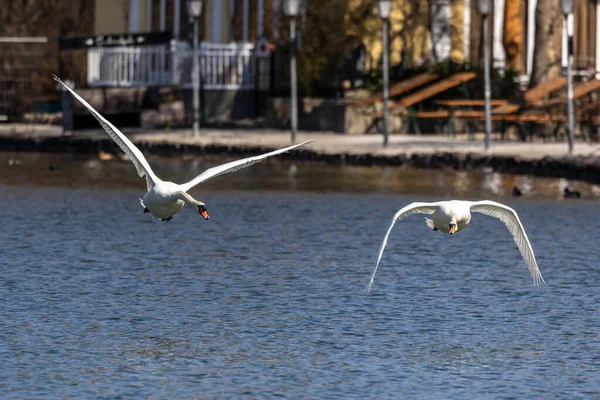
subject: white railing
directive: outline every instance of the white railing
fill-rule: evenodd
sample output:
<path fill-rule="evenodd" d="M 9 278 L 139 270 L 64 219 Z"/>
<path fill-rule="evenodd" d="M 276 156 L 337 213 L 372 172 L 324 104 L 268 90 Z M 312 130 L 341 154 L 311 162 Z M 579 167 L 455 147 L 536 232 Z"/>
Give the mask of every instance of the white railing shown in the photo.
<path fill-rule="evenodd" d="M 213 43 L 203 43 L 199 51 L 200 68 L 203 88 L 207 90 L 253 90 L 255 86 L 255 71 L 254 44 L 246 43 L 217 44 Z M 178 60 L 175 64 L 174 75 L 175 82 L 187 88 L 192 86 L 193 54 L 192 50 L 177 52 Z"/>
<path fill-rule="evenodd" d="M 126 87 L 169 85 L 180 85 L 184 87 L 191 87 L 192 83 L 191 77 L 193 61 L 193 52 L 186 43 L 179 43 L 170 47 L 165 45 L 137 47 L 122 47 L 96 48 L 88 50 L 88 85 L 93 86 Z M 200 66 L 203 88 L 207 90 L 253 90 L 255 86 L 255 67 L 254 44 L 250 43 L 232 43 L 228 44 L 202 43 L 199 50 Z"/>

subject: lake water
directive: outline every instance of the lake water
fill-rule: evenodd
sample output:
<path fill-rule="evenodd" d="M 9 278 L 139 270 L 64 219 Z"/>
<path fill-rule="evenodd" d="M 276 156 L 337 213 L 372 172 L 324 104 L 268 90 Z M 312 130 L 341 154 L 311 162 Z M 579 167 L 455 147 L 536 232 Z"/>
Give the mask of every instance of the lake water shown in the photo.
<path fill-rule="evenodd" d="M 269 163 L 217 178 L 191 193 L 208 204 L 209 222 L 187 209 L 165 224 L 143 213 L 137 199 L 144 194 L 145 185 L 128 162 L 62 155 L 0 153 L 0 390 L 3 398 L 434 398 L 600 398 L 600 279 L 597 187 L 581 183 L 474 172 L 422 171 L 392 168 L 330 167 Z M 477 214 L 468 229 L 453 237 L 430 231 L 419 215 L 395 225 L 370 296 L 364 293 L 383 236 L 395 211 L 412 201 L 455 198 L 494 198 L 517 209 L 534 249 L 547 286 L 534 287 L 526 266 L 506 229 L 499 221 Z M 156 172 L 165 179 L 186 180 L 212 163 L 151 158 Z M 581 190 L 584 199 L 566 200 L 559 198 L 563 185 Z M 515 183 L 527 194 L 517 200 L 507 196 Z"/>

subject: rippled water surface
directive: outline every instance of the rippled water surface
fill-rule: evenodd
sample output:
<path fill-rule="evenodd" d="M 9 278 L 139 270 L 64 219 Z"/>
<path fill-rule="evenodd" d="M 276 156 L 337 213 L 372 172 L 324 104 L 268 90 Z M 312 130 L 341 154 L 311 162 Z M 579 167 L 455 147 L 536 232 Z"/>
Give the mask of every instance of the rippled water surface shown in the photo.
<path fill-rule="evenodd" d="M 143 214 L 137 199 L 144 195 L 144 184 L 130 164 L 116 160 L 106 162 L 84 157 L 0 153 L 0 389 L 3 398 L 331 398 L 600 398 L 600 266 L 597 188 L 580 183 L 481 173 L 311 166 L 269 163 L 215 179 L 191 193 L 206 202 L 212 219 L 206 222 L 187 208 L 167 224 Z M 363 294 L 382 237 L 394 212 L 411 201 L 454 198 L 495 198 L 516 208 L 526 229 L 547 285 L 536 288 L 507 230 L 496 220 L 476 214 L 470 227 L 454 237 L 429 231 L 421 215 L 400 222 L 392 233 L 371 295 Z M 215 162 L 150 159 L 164 178 L 186 180 Z M 581 191 L 584 199 L 565 201 L 558 195 L 566 183 Z M 527 195 L 516 200 L 506 195 L 518 183 Z"/>

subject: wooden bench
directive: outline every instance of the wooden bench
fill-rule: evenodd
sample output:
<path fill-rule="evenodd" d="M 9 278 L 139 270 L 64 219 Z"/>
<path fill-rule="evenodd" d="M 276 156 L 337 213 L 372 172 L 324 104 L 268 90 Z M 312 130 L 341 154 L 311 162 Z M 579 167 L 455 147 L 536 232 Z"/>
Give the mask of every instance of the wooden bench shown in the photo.
<path fill-rule="evenodd" d="M 544 101 L 539 101 L 532 104 L 529 109 L 533 111 L 543 109 L 549 109 L 543 114 L 537 114 L 531 115 L 526 112 L 518 121 L 520 123 L 528 123 L 546 125 L 545 129 L 550 128 L 549 124 L 554 126 L 554 137 L 556 138 L 561 125 L 563 126 L 568 120 L 565 111 L 565 106 L 568 101 L 567 94 L 564 92 L 555 98 Z M 592 79 L 592 80 L 574 85 L 573 90 L 573 101 L 580 101 L 586 96 L 600 89 L 600 80 Z M 576 109 L 576 120 L 584 127 L 592 121 L 585 116 L 586 112 L 594 109 L 594 102 L 581 109 Z M 560 110 L 560 113 L 556 114 L 556 110 Z M 555 108 L 555 113 L 550 111 Z"/>
<path fill-rule="evenodd" d="M 405 109 L 429 98 L 475 78 L 476 74 L 468 72 L 469 73 L 458 73 L 428 86 L 410 95 L 406 96 L 395 102 L 390 107 L 390 109 Z"/>
<path fill-rule="evenodd" d="M 590 112 L 596 112 L 600 111 L 600 101 L 595 101 L 597 102 L 592 102 L 583 107 L 577 109 L 578 116 L 579 115 L 583 115 Z"/>
<path fill-rule="evenodd" d="M 436 104 L 443 106 L 455 108 L 456 107 L 485 107 L 485 100 L 480 100 L 474 99 L 476 100 L 462 99 L 457 99 L 455 100 L 442 100 L 436 101 Z M 495 107 L 500 106 L 504 106 L 508 104 L 508 100 L 503 100 L 495 99 L 490 101 L 490 105 Z"/>
<path fill-rule="evenodd" d="M 595 91 L 600 89 L 600 80 L 592 79 L 592 80 L 574 85 L 573 90 L 573 100 L 578 100 L 587 95 Z M 568 101 L 567 94 L 563 92 L 559 97 L 542 102 L 536 103 L 532 105 L 537 108 L 548 108 L 553 107 L 559 105 L 565 105 Z"/>
<path fill-rule="evenodd" d="M 526 103 L 533 104 L 533 102 L 539 102 L 542 98 L 563 87 L 567 84 L 565 78 L 552 78 L 533 88 L 527 90 L 524 95 L 525 101 Z M 506 102 L 491 109 L 492 120 L 503 120 L 505 116 L 509 116 L 518 112 L 523 107 L 519 104 Z M 483 111 L 477 111 L 473 113 L 464 114 L 464 118 L 468 117 L 484 119 L 485 115 Z M 508 117 L 506 120 L 514 120 L 516 119 Z M 499 102 L 503 100 L 495 100 Z"/>
<path fill-rule="evenodd" d="M 590 102 L 585 106 L 576 108 L 576 113 L 575 117 L 581 128 L 582 135 L 588 140 L 597 142 L 600 132 L 600 100 Z"/>
<path fill-rule="evenodd" d="M 433 111 L 429 111 L 415 112 L 407 115 L 413 116 L 419 118 L 430 119 L 443 118 L 447 118 L 451 115 L 448 111 L 442 110 L 437 110 Z M 373 115 L 378 118 L 382 118 L 384 113 L 380 111 L 373 114 Z"/>
<path fill-rule="evenodd" d="M 393 85 L 390 89 L 389 94 L 389 98 L 397 97 L 407 92 L 432 81 L 438 78 L 438 75 L 434 74 L 422 73 L 406 80 L 401 81 Z M 379 92 L 378 94 L 362 100 L 352 103 L 353 106 L 363 108 L 371 107 L 383 101 L 383 92 Z"/>
<path fill-rule="evenodd" d="M 417 134 L 421 132 L 416 119 L 419 118 L 435 119 L 438 118 L 447 118 L 451 115 L 447 110 L 433 111 L 425 111 L 417 112 L 408 109 L 416 104 L 432 97 L 438 94 L 469 81 L 476 77 L 476 73 L 467 72 L 463 73 L 458 73 L 429 85 L 419 90 L 392 103 L 389 108 L 391 112 L 404 118 L 403 128 L 404 132 L 408 131 L 411 118 Z"/>
<path fill-rule="evenodd" d="M 381 92 L 373 96 L 349 104 L 360 110 L 361 114 L 372 118 L 371 124 L 366 129 L 367 132 L 373 127 L 377 127 L 378 122 L 382 119 L 383 115 L 381 108 L 377 106 L 383 102 L 383 93 Z M 422 73 L 411 78 L 395 83 L 390 89 L 389 98 L 397 97 L 432 81 L 438 78 L 437 74 Z"/>
<path fill-rule="evenodd" d="M 524 104 L 514 104 L 507 101 L 491 109 L 491 120 L 494 121 L 520 123 L 526 122 L 545 123 L 544 121 L 550 121 L 551 119 L 549 114 L 543 117 L 538 114 L 535 116 L 528 114 L 521 118 L 518 113 L 525 105 L 525 109 L 541 102 L 541 100 L 557 90 L 563 88 L 567 83 L 566 79 L 561 77 L 555 77 L 547 80 L 532 88 L 527 90 L 524 95 Z M 485 111 L 461 111 L 454 113 L 453 116 L 460 119 L 485 121 Z M 504 100 L 496 100 L 496 102 L 501 102 Z"/>
<path fill-rule="evenodd" d="M 474 107 L 480 107 L 485 104 L 485 100 L 468 100 L 443 100 L 436 102 L 437 104 L 446 105 L 449 110 L 449 119 L 447 128 L 448 132 L 454 135 L 456 134 L 456 120 L 458 119 L 472 121 L 485 121 L 485 112 L 481 110 L 463 109 L 458 109 L 454 105 Z M 516 112 L 520 107 L 519 105 L 509 104 L 507 100 L 495 99 L 490 102 L 493 107 L 491 110 L 492 121 L 501 121 L 502 119 L 496 116 L 508 115 Z"/>
<path fill-rule="evenodd" d="M 516 104 L 508 104 L 496 107 L 491 109 L 491 117 L 493 121 L 500 121 L 504 120 L 509 121 L 516 121 L 519 114 L 515 114 L 520 108 L 520 106 Z M 467 113 L 465 112 L 457 112 L 457 118 L 470 118 L 484 120 L 485 118 L 485 113 L 481 111 L 472 111 Z"/>
<path fill-rule="evenodd" d="M 546 80 L 525 92 L 524 99 L 526 104 L 531 105 L 541 101 L 544 98 L 548 96 L 552 93 L 566 86 L 567 84 L 567 79 L 560 77 L 554 77 Z"/>
<path fill-rule="evenodd" d="M 516 104 L 508 104 L 500 106 L 499 106 L 492 109 L 490 113 L 498 115 L 507 114 L 512 114 L 516 112 L 520 109 L 520 106 Z"/>

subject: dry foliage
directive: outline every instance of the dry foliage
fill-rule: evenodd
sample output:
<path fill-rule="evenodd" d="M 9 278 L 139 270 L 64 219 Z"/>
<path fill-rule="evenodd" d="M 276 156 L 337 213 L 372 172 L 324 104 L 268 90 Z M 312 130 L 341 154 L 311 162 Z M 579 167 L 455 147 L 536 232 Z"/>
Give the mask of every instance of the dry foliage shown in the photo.
<path fill-rule="evenodd" d="M 87 56 L 84 50 L 58 52 L 58 40 L 60 36 L 81 36 L 93 34 L 94 0 L 2 0 L 0 8 L 0 36 L 44 36 L 49 38 L 49 42 L 42 50 L 45 55 L 38 61 L 39 65 L 35 79 L 39 78 L 39 85 L 42 93 L 55 93 L 53 82 L 51 78 L 51 74 L 59 74 L 74 80 L 78 86 L 85 85 L 87 70 Z M 18 46 L 27 51 L 26 45 L 15 45 L 15 51 L 20 50 Z"/>

